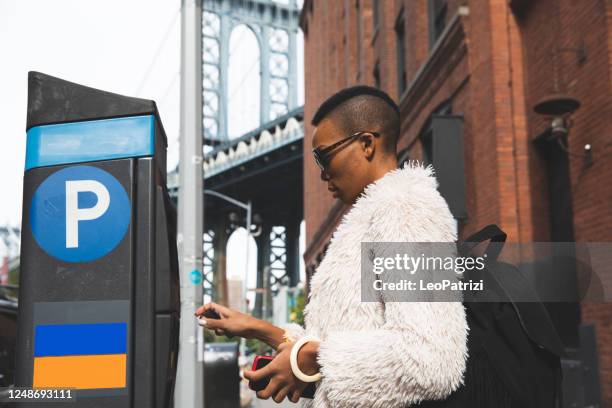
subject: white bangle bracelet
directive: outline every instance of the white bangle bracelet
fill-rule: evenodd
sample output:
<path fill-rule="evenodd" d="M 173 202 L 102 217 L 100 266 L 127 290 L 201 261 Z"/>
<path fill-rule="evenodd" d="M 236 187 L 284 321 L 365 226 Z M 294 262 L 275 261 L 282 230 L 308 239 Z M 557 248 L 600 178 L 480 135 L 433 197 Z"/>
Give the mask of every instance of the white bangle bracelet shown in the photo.
<path fill-rule="evenodd" d="M 306 383 L 315 382 L 321 379 L 322 376 L 320 372 L 312 375 L 307 375 L 302 372 L 299 368 L 297 362 L 297 356 L 300 349 L 306 342 L 311 341 L 321 341 L 317 337 L 308 335 L 299 339 L 293 346 L 290 355 L 290 362 L 293 373 L 298 379 Z"/>

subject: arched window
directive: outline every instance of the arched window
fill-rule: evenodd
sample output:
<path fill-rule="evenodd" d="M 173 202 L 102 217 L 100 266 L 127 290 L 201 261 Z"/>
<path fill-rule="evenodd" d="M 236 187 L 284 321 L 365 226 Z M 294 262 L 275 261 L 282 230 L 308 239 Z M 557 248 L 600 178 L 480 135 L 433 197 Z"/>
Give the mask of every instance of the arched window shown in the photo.
<path fill-rule="evenodd" d="M 256 34 L 247 26 L 242 24 L 235 27 L 232 31 L 230 39 L 228 73 L 228 134 L 230 139 L 240 136 L 260 126 L 260 49 Z"/>
<path fill-rule="evenodd" d="M 233 286 L 228 287 L 228 299 L 230 303 L 239 310 L 243 310 L 244 305 L 242 287 L 245 283 L 246 278 L 247 299 L 251 308 L 255 305 L 255 292 L 249 289 L 257 288 L 257 242 L 251 235 L 247 236 L 246 229 L 241 227 L 232 232 L 228 240 L 226 249 L 227 253 L 226 261 L 227 263 L 227 278 L 233 282 Z M 247 242 L 249 246 L 248 257 L 248 264 L 246 256 L 246 248 Z"/>

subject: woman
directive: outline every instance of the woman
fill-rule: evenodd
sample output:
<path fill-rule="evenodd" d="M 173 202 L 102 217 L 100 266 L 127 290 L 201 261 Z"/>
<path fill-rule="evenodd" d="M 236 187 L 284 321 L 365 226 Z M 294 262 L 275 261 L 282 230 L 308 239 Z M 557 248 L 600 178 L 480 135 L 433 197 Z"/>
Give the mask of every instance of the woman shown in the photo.
<path fill-rule="evenodd" d="M 293 323 L 280 329 L 269 323 L 213 303 L 206 304 L 196 311 L 197 317 L 212 308 L 222 316 L 219 320 L 200 318 L 200 324 L 221 334 L 226 332 L 263 341 L 277 350 L 274 360 L 263 369 L 244 372 L 245 378 L 252 380 L 271 378 L 268 387 L 256 394 L 260 398 L 273 398 L 277 403 L 286 398 L 296 402 L 308 383 L 299 379 L 318 379 L 314 400 L 303 399 L 305 407 L 331 408 L 346 407 L 405 407 L 426 400 L 444 399 L 462 384 L 467 355 L 467 326 L 464 308 L 460 302 L 361 302 L 361 242 L 452 242 L 456 240 L 455 222 L 444 199 L 440 196 L 432 170 L 413 163 L 397 168 L 396 147 L 399 130 L 399 112 L 397 106 L 387 94 L 375 88 L 359 86 L 340 91 L 322 104 L 311 122 L 315 127 L 312 142 L 315 159 L 321 170 L 321 176 L 334 196 L 351 206 L 332 236 L 327 252 L 310 282 L 309 300 L 304 310 L 305 328 Z M 290 361 L 291 351 L 297 341 L 300 347 L 295 368 Z M 314 338 L 301 346 L 300 339 Z"/>

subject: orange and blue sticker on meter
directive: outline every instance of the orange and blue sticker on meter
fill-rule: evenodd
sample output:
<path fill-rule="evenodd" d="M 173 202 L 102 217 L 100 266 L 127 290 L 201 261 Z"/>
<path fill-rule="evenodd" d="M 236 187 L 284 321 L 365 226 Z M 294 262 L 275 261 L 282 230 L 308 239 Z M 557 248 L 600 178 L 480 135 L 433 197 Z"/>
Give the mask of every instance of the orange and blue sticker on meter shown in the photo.
<path fill-rule="evenodd" d="M 122 322 L 117 323 L 67 324 L 40 324 L 35 326 L 34 351 L 33 388 L 74 388 L 81 389 L 126 388 L 127 358 L 127 323 Z"/>

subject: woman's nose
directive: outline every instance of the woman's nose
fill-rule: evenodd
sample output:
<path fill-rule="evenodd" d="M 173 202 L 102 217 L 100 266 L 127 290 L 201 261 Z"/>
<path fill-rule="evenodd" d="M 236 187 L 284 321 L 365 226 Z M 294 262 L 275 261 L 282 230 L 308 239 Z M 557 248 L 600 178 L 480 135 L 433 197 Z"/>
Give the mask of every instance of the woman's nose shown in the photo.
<path fill-rule="evenodd" d="M 328 181 L 329 179 L 329 175 L 323 170 L 321 170 L 320 176 L 322 181 Z"/>

